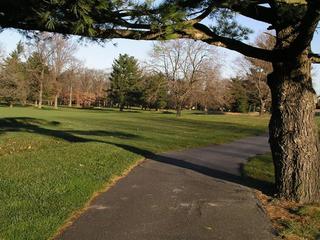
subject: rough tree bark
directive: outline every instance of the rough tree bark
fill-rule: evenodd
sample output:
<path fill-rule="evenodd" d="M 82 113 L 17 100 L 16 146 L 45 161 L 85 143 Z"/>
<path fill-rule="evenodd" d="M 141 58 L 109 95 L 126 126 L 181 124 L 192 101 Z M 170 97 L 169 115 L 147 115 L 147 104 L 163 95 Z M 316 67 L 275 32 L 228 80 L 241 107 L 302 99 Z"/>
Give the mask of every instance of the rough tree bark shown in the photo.
<path fill-rule="evenodd" d="M 316 126 L 314 117 L 315 113 L 316 95 L 312 86 L 311 71 L 311 63 L 307 55 L 307 49 L 302 55 L 287 62 L 277 63 L 273 63 L 274 71 L 268 77 L 268 84 L 270 87 L 272 95 L 272 115 L 269 126 L 270 140 L 269 140 L 272 152 L 275 169 L 276 189 L 279 196 L 287 199 L 304 203 L 317 202 L 320 198 L 320 171 L 318 130 Z"/>
<path fill-rule="evenodd" d="M 320 199 L 320 172 L 319 149 L 319 141 L 318 130 L 315 121 L 316 94 L 312 86 L 311 69 L 311 61 L 307 54 L 310 52 L 310 46 L 297 56 L 281 62 L 273 62 L 273 71 L 268 77 L 268 84 L 271 90 L 272 98 L 272 115 L 269 126 L 270 142 L 275 169 L 276 190 L 279 196 L 284 198 L 302 203 L 307 203 L 318 202 Z M 277 32 L 277 39 L 276 48 L 287 48 L 295 38 L 298 31 L 293 27 L 289 26 Z"/>

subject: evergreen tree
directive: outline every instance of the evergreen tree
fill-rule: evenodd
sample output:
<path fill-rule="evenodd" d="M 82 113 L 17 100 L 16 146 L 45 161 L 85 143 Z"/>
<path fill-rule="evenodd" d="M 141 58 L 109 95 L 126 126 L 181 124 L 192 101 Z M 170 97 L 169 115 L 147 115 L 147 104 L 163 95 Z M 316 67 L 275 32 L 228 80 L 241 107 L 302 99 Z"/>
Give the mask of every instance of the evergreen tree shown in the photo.
<path fill-rule="evenodd" d="M 0 97 L 3 99 L 12 107 L 15 102 L 19 101 L 23 104 L 25 104 L 27 99 L 28 91 L 28 85 L 26 79 L 25 64 L 21 61 L 21 57 L 24 51 L 23 43 L 19 42 L 16 47 L 4 61 L 2 68 L 2 75 L 0 79 L 0 86 L 1 84 L 0 93 Z"/>
<path fill-rule="evenodd" d="M 40 53 L 36 51 L 34 51 L 29 57 L 27 60 L 26 65 L 28 75 L 30 92 L 29 93 L 29 99 L 37 102 L 38 106 L 38 108 L 42 108 L 42 101 L 45 90 L 48 90 L 48 83 L 49 68 L 47 64 L 45 62 L 44 56 Z"/>
<path fill-rule="evenodd" d="M 248 112 L 248 98 L 244 82 L 243 80 L 236 78 L 235 78 L 231 80 L 230 90 L 231 98 L 232 98 L 231 103 L 231 110 L 235 112 L 242 112 L 240 113 Z"/>
<path fill-rule="evenodd" d="M 166 106 L 168 97 L 168 81 L 163 74 L 159 73 L 155 74 L 151 74 L 144 76 L 144 80 L 143 97 L 142 96 L 143 102 L 143 106 L 146 108 L 153 108 L 157 110 Z"/>
<path fill-rule="evenodd" d="M 110 79 L 111 82 L 110 95 L 112 102 L 119 105 L 120 111 L 124 111 L 123 110 L 125 106 L 131 106 L 136 105 L 141 103 L 142 92 L 141 89 L 141 72 L 139 68 L 138 61 L 133 57 L 126 54 L 120 54 L 119 58 L 115 60 L 113 64 L 113 68 Z"/>

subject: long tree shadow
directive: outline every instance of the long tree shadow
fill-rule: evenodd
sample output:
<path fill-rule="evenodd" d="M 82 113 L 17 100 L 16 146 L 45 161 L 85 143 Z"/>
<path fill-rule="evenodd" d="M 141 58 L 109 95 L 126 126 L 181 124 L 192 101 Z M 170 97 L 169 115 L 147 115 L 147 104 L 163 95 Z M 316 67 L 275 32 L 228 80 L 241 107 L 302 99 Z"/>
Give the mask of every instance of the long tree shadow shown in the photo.
<path fill-rule="evenodd" d="M 62 139 L 66 141 L 75 143 L 78 142 L 93 142 L 91 141 L 100 142 L 104 142 L 99 140 L 80 137 L 83 136 L 110 136 L 119 138 L 124 139 L 139 138 L 140 136 L 133 134 L 128 133 L 119 131 L 109 131 L 93 130 L 89 131 L 83 130 L 60 130 L 45 128 L 40 125 L 52 126 L 56 126 L 61 123 L 55 121 L 51 121 L 51 122 L 39 119 L 23 117 L 15 118 L 4 118 L 0 119 L 0 134 L 7 132 L 27 132 L 32 133 L 49 136 Z M 82 135 L 78 137 L 77 135 Z"/>
<path fill-rule="evenodd" d="M 0 133 L 11 132 L 28 132 L 48 136 L 52 136 L 72 143 L 83 142 L 94 142 L 103 143 L 115 146 L 136 154 L 148 159 L 166 164 L 168 164 L 194 171 L 210 177 L 238 184 L 257 189 L 267 194 L 273 194 L 273 185 L 270 183 L 248 177 L 244 177 L 243 175 L 237 175 L 229 173 L 218 168 L 204 166 L 204 165 L 193 163 L 189 161 L 182 160 L 174 157 L 170 157 L 155 153 L 145 149 L 126 144 L 121 144 L 109 141 L 87 138 L 77 136 L 74 134 L 86 136 L 114 136 L 120 138 L 138 138 L 139 136 L 123 132 L 115 131 L 91 131 L 73 130 L 67 131 L 43 128 L 41 125 L 45 124 L 49 126 L 55 126 L 61 124 L 58 122 L 48 122 L 43 120 L 31 118 L 19 117 L 21 118 L 6 118 L 0 119 Z M 242 171 L 243 166 L 239 164 L 239 170 Z"/>

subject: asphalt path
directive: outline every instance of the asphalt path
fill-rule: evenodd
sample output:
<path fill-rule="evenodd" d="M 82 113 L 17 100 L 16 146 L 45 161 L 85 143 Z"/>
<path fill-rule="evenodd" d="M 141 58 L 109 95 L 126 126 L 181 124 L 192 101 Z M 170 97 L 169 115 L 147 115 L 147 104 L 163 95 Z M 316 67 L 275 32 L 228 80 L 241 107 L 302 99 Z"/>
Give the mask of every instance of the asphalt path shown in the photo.
<path fill-rule="evenodd" d="M 73 240 L 208 240 L 220 239 L 233 240 L 267 240 L 274 238 L 271 225 L 254 194 L 251 184 L 260 184 L 244 181 L 241 175 L 241 168 L 249 157 L 270 151 L 266 136 L 253 136 L 227 144 L 210 146 L 173 152 L 157 155 L 152 155 L 141 164 L 133 169 L 127 176 L 119 181 L 111 188 L 103 193 L 92 202 L 90 207 L 69 227 L 56 239 Z"/>

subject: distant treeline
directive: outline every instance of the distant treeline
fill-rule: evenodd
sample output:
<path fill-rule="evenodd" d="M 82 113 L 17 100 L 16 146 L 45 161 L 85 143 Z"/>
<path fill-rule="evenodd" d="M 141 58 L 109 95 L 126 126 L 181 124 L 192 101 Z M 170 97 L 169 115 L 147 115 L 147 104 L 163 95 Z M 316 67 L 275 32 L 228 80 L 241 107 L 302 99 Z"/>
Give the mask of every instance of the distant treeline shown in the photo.
<path fill-rule="evenodd" d="M 139 107 L 143 109 L 175 109 L 179 116 L 183 109 L 197 109 L 207 111 L 227 111 L 244 112 L 260 110 L 261 114 L 269 109 L 270 103 L 270 92 L 266 83 L 266 76 L 271 70 L 270 64 L 255 59 L 243 58 L 236 64 L 239 69 L 238 77 L 224 80 L 221 76 L 221 66 L 226 63 L 221 62 L 221 54 L 213 47 L 200 42 L 185 40 L 179 40 L 155 43 L 148 61 L 141 63 L 133 57 L 126 54 L 120 56 L 114 61 L 111 74 L 105 71 L 85 68 L 83 63 L 75 58 L 77 48 L 74 43 L 62 36 L 43 33 L 35 39 L 26 43 L 19 42 L 14 50 L 7 56 L 1 55 L 0 82 L 0 101 L 10 106 L 32 104 L 40 108 L 44 105 L 49 105 L 56 108 L 60 105 L 83 107 L 118 107 L 121 111 L 132 106 Z M 261 37 L 256 40 L 257 45 L 271 45 L 269 37 Z"/>

